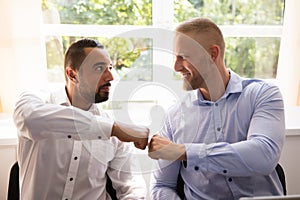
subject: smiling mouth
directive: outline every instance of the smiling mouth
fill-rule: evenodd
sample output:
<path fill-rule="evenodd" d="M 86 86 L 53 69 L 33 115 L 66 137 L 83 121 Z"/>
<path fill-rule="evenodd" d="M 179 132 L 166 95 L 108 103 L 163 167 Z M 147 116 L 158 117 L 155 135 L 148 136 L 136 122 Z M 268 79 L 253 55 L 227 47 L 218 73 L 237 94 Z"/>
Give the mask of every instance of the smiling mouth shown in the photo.
<path fill-rule="evenodd" d="M 189 77 L 191 74 L 189 73 L 185 73 L 183 74 L 182 75 L 182 76 L 184 79 Z"/>

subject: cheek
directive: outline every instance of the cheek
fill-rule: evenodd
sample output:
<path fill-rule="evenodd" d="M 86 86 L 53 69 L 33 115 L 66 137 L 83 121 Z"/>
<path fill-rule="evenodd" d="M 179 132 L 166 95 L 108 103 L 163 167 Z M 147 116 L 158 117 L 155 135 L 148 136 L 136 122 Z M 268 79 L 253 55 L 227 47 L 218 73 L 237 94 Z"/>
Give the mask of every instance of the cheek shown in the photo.
<path fill-rule="evenodd" d="M 98 86 L 99 78 L 91 76 L 87 78 L 84 80 L 85 85 L 89 88 L 95 90 L 96 90 Z"/>
<path fill-rule="evenodd" d="M 90 84 L 97 85 L 97 83 L 101 81 L 101 77 L 100 73 L 95 73 L 97 72 L 93 73 L 89 74 L 89 75 L 87 79 L 90 83 Z"/>

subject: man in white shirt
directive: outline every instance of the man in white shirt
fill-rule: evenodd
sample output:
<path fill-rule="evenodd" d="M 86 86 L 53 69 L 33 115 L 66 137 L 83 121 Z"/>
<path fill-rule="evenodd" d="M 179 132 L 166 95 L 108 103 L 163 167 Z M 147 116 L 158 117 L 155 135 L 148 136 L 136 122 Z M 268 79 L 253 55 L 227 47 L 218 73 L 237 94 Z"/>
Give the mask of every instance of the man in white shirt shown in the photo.
<path fill-rule="evenodd" d="M 112 66 L 110 58 L 103 45 L 92 39 L 82 39 L 72 44 L 65 55 L 65 66 L 66 86 L 59 91 L 48 94 L 23 93 L 16 103 L 14 114 L 14 119 L 18 132 L 19 145 L 17 158 L 20 169 L 20 199 L 42 200 L 47 199 L 88 199 L 108 200 L 112 199 L 106 191 L 107 176 L 109 176 L 116 191 L 118 199 L 145 199 L 146 194 L 145 183 L 141 176 L 134 174 L 136 162 L 133 162 L 132 150 L 127 142 L 133 142 L 137 148 L 146 149 L 150 129 L 142 126 L 137 126 L 114 122 L 96 104 L 108 100 L 109 95 L 110 83 L 113 79 L 111 71 Z"/>

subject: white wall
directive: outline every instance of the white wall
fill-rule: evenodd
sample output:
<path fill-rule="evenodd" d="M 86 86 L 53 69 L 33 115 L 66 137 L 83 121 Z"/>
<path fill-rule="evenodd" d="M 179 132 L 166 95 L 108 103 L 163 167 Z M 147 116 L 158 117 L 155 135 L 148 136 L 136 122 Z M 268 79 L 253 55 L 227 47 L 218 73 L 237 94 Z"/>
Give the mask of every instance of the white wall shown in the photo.
<path fill-rule="evenodd" d="M 8 113 L 12 111 L 15 103 L 13 100 L 24 89 L 46 86 L 47 79 L 45 46 L 44 37 L 42 33 L 42 14 L 40 1 L 34 0 L 18 1 L 20 0 L 0 0 L 0 23 L 1 27 L 0 36 L 0 58 L 1 62 L 0 69 L 0 78 L 1 82 L 0 87 L 0 96 L 2 104 L 2 108 L 3 112 Z"/>
<path fill-rule="evenodd" d="M 282 37 L 281 38 L 280 51 L 278 63 L 277 76 L 276 78 L 278 82 L 284 98 L 285 104 L 291 106 L 300 105 L 300 66 L 298 58 L 300 50 L 300 21 L 298 20 L 300 16 L 299 8 L 300 8 L 300 0 L 285 0 L 285 9 L 283 27 Z"/>
<path fill-rule="evenodd" d="M 300 155 L 299 157 L 300 149 L 300 130 L 298 130 L 297 133 L 299 135 L 288 135 L 285 142 L 281 157 L 280 162 L 285 171 L 286 180 L 287 188 L 287 193 L 290 194 L 300 194 Z"/>
<path fill-rule="evenodd" d="M 0 199 L 2 200 L 7 199 L 7 192 L 8 186 L 9 174 L 10 168 L 16 160 L 16 145 L 0 145 L 0 157 L 2 161 L 1 160 L 0 177 Z"/>

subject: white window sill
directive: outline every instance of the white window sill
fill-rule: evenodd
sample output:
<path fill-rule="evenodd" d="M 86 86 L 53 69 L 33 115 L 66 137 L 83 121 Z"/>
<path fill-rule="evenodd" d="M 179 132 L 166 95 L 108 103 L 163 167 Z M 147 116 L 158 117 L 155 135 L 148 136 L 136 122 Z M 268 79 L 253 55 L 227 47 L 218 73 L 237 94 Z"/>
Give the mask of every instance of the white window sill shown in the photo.
<path fill-rule="evenodd" d="M 6 146 L 15 145 L 18 143 L 17 136 L 17 131 L 14 125 L 11 115 L 2 113 L 0 113 L 0 146 Z"/>
<path fill-rule="evenodd" d="M 286 107 L 285 110 L 286 128 L 286 135 L 289 136 L 300 135 L 300 106 L 296 106 L 292 107 Z"/>

